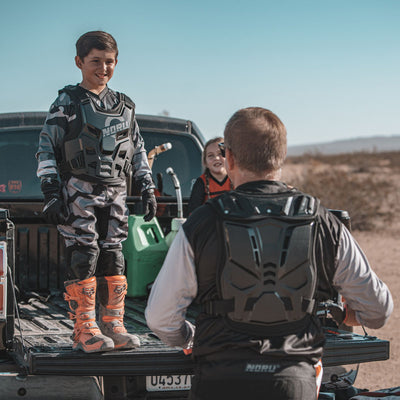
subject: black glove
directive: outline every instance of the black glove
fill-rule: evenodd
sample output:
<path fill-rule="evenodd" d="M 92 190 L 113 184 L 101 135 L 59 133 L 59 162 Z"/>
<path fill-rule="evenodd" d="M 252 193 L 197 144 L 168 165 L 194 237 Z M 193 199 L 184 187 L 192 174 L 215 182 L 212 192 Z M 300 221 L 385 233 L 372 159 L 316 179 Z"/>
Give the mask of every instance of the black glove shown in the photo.
<path fill-rule="evenodd" d="M 41 184 L 41 188 L 44 195 L 44 203 L 43 214 L 45 218 L 48 222 L 52 224 L 57 225 L 65 223 L 64 206 L 60 193 L 60 184 L 57 180 L 53 179 L 44 179 Z"/>
<path fill-rule="evenodd" d="M 342 324 L 346 317 L 346 313 L 347 311 L 346 307 L 343 303 L 339 303 L 329 302 L 329 300 L 326 304 L 327 311 L 338 326 Z"/>
<path fill-rule="evenodd" d="M 157 204 L 153 189 L 149 189 L 142 192 L 142 202 L 144 217 L 143 217 L 145 222 L 149 221 L 154 218 L 155 214 L 156 214 Z"/>

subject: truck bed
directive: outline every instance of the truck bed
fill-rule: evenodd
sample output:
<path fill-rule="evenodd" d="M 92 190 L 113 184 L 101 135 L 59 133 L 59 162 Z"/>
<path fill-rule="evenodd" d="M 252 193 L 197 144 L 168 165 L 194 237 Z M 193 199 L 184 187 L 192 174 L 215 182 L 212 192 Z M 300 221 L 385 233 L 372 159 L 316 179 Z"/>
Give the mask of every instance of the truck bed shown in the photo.
<path fill-rule="evenodd" d="M 61 290 L 45 297 L 33 294 L 31 297 L 19 302 L 19 318 L 16 318 L 14 344 L 15 357 L 20 366 L 29 374 L 64 375 L 96 375 L 101 376 L 126 375 L 168 375 L 175 374 L 190 375 L 194 371 L 191 358 L 183 354 L 182 350 L 164 345 L 147 327 L 144 316 L 146 299 L 126 298 L 125 325 L 129 332 L 138 334 L 143 345 L 138 349 L 86 354 L 81 351 L 72 351 L 72 339 L 73 322 L 68 317 L 68 304 L 63 300 Z M 332 366 L 384 360 L 389 359 L 389 342 L 367 335 L 363 336 L 331 328 L 325 328 L 327 338 L 323 360 L 324 366 Z M 193 321 L 197 312 L 191 310 L 188 317 Z"/>
<path fill-rule="evenodd" d="M 60 292 L 54 292 L 48 299 L 31 297 L 28 301 L 19 302 L 19 319 L 16 317 L 14 346 L 17 362 L 31 374 L 98 375 L 104 376 L 111 375 L 155 375 L 192 374 L 192 363 L 189 357 L 185 356 L 181 350 L 166 346 L 148 329 L 144 317 L 145 299 L 137 299 L 127 298 L 125 310 L 125 325 L 128 331 L 139 336 L 142 344 L 140 348 L 131 350 L 121 350 L 108 352 L 87 354 L 81 351 L 72 350 L 72 341 L 73 321 L 68 318 L 68 307 Z"/>

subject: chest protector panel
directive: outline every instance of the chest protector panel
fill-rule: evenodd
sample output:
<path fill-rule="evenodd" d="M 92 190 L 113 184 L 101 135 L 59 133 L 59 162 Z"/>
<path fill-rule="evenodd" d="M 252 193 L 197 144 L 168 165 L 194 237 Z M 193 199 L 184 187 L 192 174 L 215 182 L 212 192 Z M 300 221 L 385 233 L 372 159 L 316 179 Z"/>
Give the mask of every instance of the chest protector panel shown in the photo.
<path fill-rule="evenodd" d="M 279 335 L 293 333 L 300 329 L 309 321 L 310 315 L 314 313 L 317 276 L 313 252 L 316 228 L 316 214 L 319 203 L 315 198 L 296 192 L 248 198 L 231 192 L 211 201 L 218 211 L 221 217 L 222 234 L 225 242 L 226 263 L 217 270 L 217 288 L 220 299 L 210 303 L 211 314 L 224 316 L 226 322 L 232 329 L 256 335 Z"/>
<path fill-rule="evenodd" d="M 74 87 L 67 87 L 62 89 L 78 102 L 81 121 L 80 127 L 73 132 L 68 132 L 64 144 L 64 160 L 61 172 L 93 181 L 108 183 L 118 182 L 129 172 L 134 151 L 133 138 L 134 104 L 125 100 L 124 96 L 119 93 L 120 101 L 117 107 L 111 110 L 105 110 L 101 108 L 90 98 Z"/>

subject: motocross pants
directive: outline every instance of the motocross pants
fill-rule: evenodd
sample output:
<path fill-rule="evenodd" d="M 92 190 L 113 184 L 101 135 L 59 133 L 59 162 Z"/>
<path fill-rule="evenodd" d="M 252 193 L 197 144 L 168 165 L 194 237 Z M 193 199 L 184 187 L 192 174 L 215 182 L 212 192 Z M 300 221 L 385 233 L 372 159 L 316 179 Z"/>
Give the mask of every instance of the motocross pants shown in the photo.
<path fill-rule="evenodd" d="M 72 176 L 63 187 L 63 197 L 67 212 L 65 225 L 58 225 L 58 230 L 65 240 L 67 261 L 67 279 L 76 279 L 83 280 L 95 276 L 107 276 L 120 275 L 124 273 L 125 265 L 122 253 L 122 242 L 127 238 L 128 230 L 128 210 L 126 204 L 126 184 L 115 186 L 99 184 L 84 181 Z"/>

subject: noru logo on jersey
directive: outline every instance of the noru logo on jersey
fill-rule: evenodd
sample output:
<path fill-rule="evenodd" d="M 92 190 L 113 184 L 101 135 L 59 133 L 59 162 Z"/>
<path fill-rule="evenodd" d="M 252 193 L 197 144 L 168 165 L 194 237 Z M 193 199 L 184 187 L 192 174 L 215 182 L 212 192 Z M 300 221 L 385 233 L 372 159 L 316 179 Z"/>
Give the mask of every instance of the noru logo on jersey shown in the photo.
<path fill-rule="evenodd" d="M 244 372 L 253 373 L 274 373 L 279 369 L 280 365 L 278 364 L 261 364 L 247 363 Z"/>
<path fill-rule="evenodd" d="M 129 128 L 129 123 L 128 121 L 124 121 L 114 125 L 108 126 L 102 129 L 102 131 L 103 137 L 107 137 L 113 135 L 114 135 L 119 132 L 125 130 Z"/>

